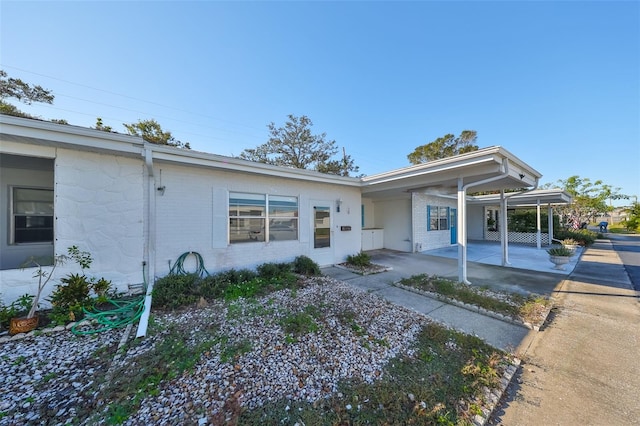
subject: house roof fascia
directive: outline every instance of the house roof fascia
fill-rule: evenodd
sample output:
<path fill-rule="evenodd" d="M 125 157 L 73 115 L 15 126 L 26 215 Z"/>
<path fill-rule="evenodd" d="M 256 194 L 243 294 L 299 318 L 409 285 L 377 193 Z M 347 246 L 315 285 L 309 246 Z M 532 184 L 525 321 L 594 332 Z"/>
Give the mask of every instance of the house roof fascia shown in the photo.
<path fill-rule="evenodd" d="M 493 146 L 468 153 L 411 166 L 365 177 L 362 180 L 364 186 L 370 186 L 410 177 L 425 176 L 432 174 L 455 169 L 459 170 L 461 176 L 464 176 L 465 166 L 477 165 L 483 163 L 491 163 L 502 164 L 506 158 L 509 160 L 510 166 L 527 172 L 529 176 L 535 179 L 539 179 L 542 175 L 537 171 L 501 146 Z"/>
<path fill-rule="evenodd" d="M 146 142 L 140 137 L 109 132 L 82 127 L 48 122 L 40 120 L 9 116 L 0 114 L 0 135 L 7 141 L 22 143 L 33 143 L 44 146 L 56 146 L 82 150 L 116 152 L 125 154 L 141 156 L 146 149 L 152 151 L 154 159 L 188 165 L 220 169 L 240 172 L 325 183 L 359 187 L 361 179 L 320 173 L 315 171 L 282 167 L 259 163 L 213 154 L 167 146 L 157 145 Z"/>
<path fill-rule="evenodd" d="M 168 147 L 145 143 L 146 148 L 152 150 L 154 160 L 169 162 L 186 165 L 197 166 L 237 172 L 249 173 L 284 178 L 311 181 L 318 183 L 324 183 L 359 187 L 361 182 L 359 178 L 341 176 L 322 173 L 310 170 L 284 167 L 254 162 L 237 158 L 230 157 L 190 150 Z"/>
<path fill-rule="evenodd" d="M 72 125 L 53 123 L 39 120 L 16 117 L 0 114 L 0 135 L 11 141 L 32 142 L 41 145 L 52 145 L 82 150 L 99 151 L 106 151 L 140 155 L 144 146 L 144 142 L 142 138 L 134 136 L 114 133 Z"/>

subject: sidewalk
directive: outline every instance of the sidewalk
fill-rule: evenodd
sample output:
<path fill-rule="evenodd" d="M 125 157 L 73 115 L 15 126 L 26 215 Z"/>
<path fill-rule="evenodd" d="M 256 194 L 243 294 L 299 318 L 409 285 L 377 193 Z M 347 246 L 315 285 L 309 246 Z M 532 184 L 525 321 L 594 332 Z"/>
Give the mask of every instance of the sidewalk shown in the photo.
<path fill-rule="evenodd" d="M 557 313 L 547 328 L 538 333 L 532 333 L 517 350 L 524 361 L 521 376 L 517 383 L 510 388 L 502 410 L 494 414 L 491 424 L 510 426 L 550 424 L 565 425 L 640 425 L 640 301 L 617 254 L 609 240 L 599 240 L 587 249 L 573 272 L 554 293 L 557 298 Z"/>

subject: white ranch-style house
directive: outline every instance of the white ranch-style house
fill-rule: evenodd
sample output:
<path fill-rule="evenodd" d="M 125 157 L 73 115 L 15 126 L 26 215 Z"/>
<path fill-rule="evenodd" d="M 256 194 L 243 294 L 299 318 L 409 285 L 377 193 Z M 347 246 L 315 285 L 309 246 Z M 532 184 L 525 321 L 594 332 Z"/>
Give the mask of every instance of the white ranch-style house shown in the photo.
<path fill-rule="evenodd" d="M 459 278 L 466 281 L 466 246 L 468 239 L 486 239 L 487 209 L 494 205 L 506 212 L 507 205 L 547 206 L 571 200 L 563 191 L 535 191 L 541 174 L 502 147 L 490 147 L 466 154 L 360 178 L 343 177 L 304 170 L 266 165 L 224 156 L 150 144 L 137 137 L 62 124 L 0 115 L 0 296 L 6 305 L 26 293 L 35 293 L 37 283 L 30 270 L 19 269 L 27 257 L 63 254 L 72 244 L 92 254 L 94 262 L 87 274 L 111 280 L 119 292 L 144 282 L 146 277 L 160 277 L 169 273 L 171 265 L 183 252 L 199 252 L 209 273 L 236 268 L 251 268 L 266 262 L 284 262 L 304 254 L 322 266 L 342 263 L 348 255 L 381 247 L 410 253 L 457 244 L 459 248 Z M 56 271 L 56 276 L 78 271 L 76 265 L 66 264 Z M 469 193 L 499 190 L 501 194 L 484 197 L 469 197 Z M 504 191 L 518 188 L 531 191 L 515 195 Z M 508 246 L 505 226 L 502 245 Z"/>

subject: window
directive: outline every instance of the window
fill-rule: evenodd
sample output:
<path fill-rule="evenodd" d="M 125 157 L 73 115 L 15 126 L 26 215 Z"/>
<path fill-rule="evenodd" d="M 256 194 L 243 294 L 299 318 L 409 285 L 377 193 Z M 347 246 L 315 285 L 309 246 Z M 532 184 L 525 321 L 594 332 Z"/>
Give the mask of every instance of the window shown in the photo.
<path fill-rule="evenodd" d="M 12 191 L 12 244 L 53 242 L 53 209 L 54 203 L 53 190 L 48 189 L 26 188 L 14 187 Z"/>
<path fill-rule="evenodd" d="M 429 231 L 440 230 L 449 230 L 449 207 L 439 206 L 427 206 L 427 223 Z"/>
<path fill-rule="evenodd" d="M 292 240 L 298 240 L 298 197 L 243 193 L 229 193 L 229 237 L 230 243 L 241 243 L 257 241 Z"/>

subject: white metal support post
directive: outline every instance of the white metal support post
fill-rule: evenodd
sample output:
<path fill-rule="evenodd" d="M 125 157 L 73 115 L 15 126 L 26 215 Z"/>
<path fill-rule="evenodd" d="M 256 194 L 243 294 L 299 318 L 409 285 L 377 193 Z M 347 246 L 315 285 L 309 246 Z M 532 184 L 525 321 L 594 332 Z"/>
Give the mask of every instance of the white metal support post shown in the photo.
<path fill-rule="evenodd" d="M 457 241 L 458 245 L 458 281 L 469 284 L 467 277 L 467 248 L 466 225 L 466 189 L 464 186 L 463 178 L 459 176 L 457 187 L 458 185 L 457 196 L 458 217 L 457 221 L 458 231 Z"/>
<path fill-rule="evenodd" d="M 509 266 L 510 264 L 509 260 L 508 233 L 508 224 L 507 199 L 503 189 L 500 193 L 501 197 L 500 202 L 500 207 L 502 219 L 502 223 L 500 227 L 500 233 L 502 253 L 502 266 Z"/>
<path fill-rule="evenodd" d="M 548 244 L 552 246 L 553 234 L 554 236 L 553 221 L 553 209 L 551 205 L 552 204 L 548 204 Z"/>
<path fill-rule="evenodd" d="M 541 211 L 540 200 L 538 197 L 536 207 L 536 220 L 537 218 L 536 227 L 536 237 L 537 249 L 541 249 Z"/>

